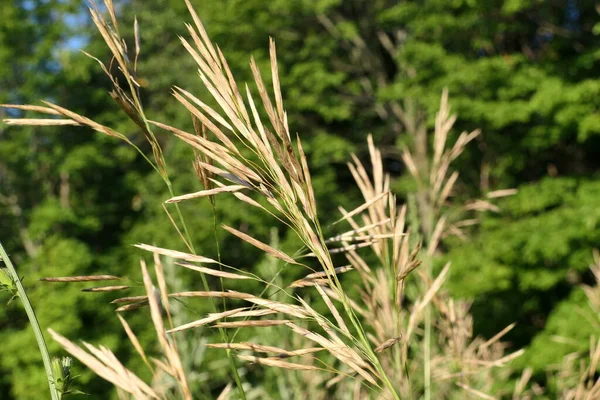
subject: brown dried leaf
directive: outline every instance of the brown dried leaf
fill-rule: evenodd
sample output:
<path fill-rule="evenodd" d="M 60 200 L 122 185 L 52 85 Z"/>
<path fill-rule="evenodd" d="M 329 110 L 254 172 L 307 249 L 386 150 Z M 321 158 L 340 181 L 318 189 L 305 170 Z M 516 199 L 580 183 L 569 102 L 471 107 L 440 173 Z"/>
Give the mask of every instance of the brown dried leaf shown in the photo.
<path fill-rule="evenodd" d="M 155 253 L 176 259 L 179 259 L 192 262 L 207 263 L 218 263 L 217 261 L 210 258 L 205 257 L 182 252 L 173 250 L 166 249 L 149 245 L 143 244 L 138 244 L 134 246 L 143 250 Z"/>
<path fill-rule="evenodd" d="M 377 352 L 381 352 L 393 346 L 399 342 L 402 338 L 401 334 L 400 336 L 393 338 L 387 340 L 374 349 L 376 353 Z"/>
<path fill-rule="evenodd" d="M 131 287 L 127 286 L 105 286 L 101 287 L 97 287 L 85 288 L 80 291 L 84 292 L 108 292 L 122 290 L 128 289 Z"/>
<path fill-rule="evenodd" d="M 82 282 L 95 281 L 116 280 L 120 280 L 120 278 L 116 276 L 108 275 L 97 275 L 93 276 L 92 275 L 88 276 L 82 276 L 60 277 L 49 277 L 41 278 L 40 281 L 51 282 Z"/>

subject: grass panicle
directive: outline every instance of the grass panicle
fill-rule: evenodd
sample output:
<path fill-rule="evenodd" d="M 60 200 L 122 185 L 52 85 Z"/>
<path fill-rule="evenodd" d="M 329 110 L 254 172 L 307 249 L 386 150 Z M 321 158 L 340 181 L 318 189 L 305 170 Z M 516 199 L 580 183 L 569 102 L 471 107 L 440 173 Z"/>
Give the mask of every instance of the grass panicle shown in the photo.
<path fill-rule="evenodd" d="M 273 377 L 287 398 L 379 398 L 383 399 L 446 398 L 457 391 L 468 398 L 495 398 L 493 384 L 499 376 L 508 377 L 507 365 L 524 351 L 509 351 L 502 339 L 515 325 L 510 325 L 488 340 L 474 336 L 469 302 L 453 299 L 443 287 L 452 266 L 434 267 L 434 262 L 449 234 L 466 239 L 469 227 L 477 223 L 476 212 L 499 210 L 493 200 L 516 193 L 513 189 L 490 191 L 483 198 L 464 202 L 457 195 L 460 176 L 452 164 L 479 134 L 479 130 L 454 135 L 452 129 L 457 117 L 451 113 L 447 91 L 443 92 L 432 133 L 416 114 L 389 103 L 380 113 L 397 116 L 410 140 L 400 155 L 418 188 L 403 205 L 391 190 L 391 177 L 384 170 L 383 156 L 372 135 L 367 136 L 366 154 L 351 155 L 348 168 L 363 198 L 350 211 L 340 207 L 340 217 L 327 228 L 339 230 L 329 237 L 324 236 L 306 154 L 299 134 L 291 135 L 279 77 L 275 41 L 269 40 L 269 80 L 252 57 L 249 64 L 256 90 L 239 86 L 220 48 L 213 43 L 189 0 L 185 0 L 193 23 L 184 25 L 188 35 L 179 39 L 197 66 L 198 77 L 213 99 L 202 99 L 182 87 L 172 88 L 173 101 L 189 113 L 193 128 L 191 132 L 145 116 L 136 75 L 140 51 L 138 22 L 134 20 L 134 57 L 129 57 L 126 43 L 121 37 L 113 2 L 105 0 L 107 19 L 92 0 L 90 10 L 92 19 L 113 56 L 109 66 L 92 56 L 112 82 L 111 97 L 142 132 L 152 151 L 152 159 L 135 147 L 163 179 L 170 195 L 162 206 L 188 251 L 184 252 L 146 244 L 135 245 L 154 261 L 152 271 L 142 258 L 139 272 L 144 285 L 107 285 L 82 289 L 89 292 L 114 292 L 115 311 L 129 340 L 153 377 L 146 383 L 122 364 L 110 350 L 85 343 L 81 347 L 51 330 L 50 335 L 69 353 L 107 381 L 134 398 L 192 398 L 190 341 L 179 340 L 185 336 L 215 351 L 225 351 L 240 398 L 265 396 L 264 390 L 243 379 L 248 366 L 264 368 L 266 376 Z M 220 228 L 240 241 L 261 250 L 266 260 L 252 273 L 222 263 L 219 252 L 213 257 L 196 254 L 179 202 L 216 201 L 217 196 L 233 196 L 256 211 L 267 213 L 297 237 L 304 247 L 292 255 L 280 250 L 276 233 L 267 244 L 240 228 L 224 225 Z M 174 194 L 160 141 L 154 131 L 162 131 L 186 143 L 194 152 L 193 169 L 203 189 L 192 193 Z M 4 121 L 12 125 L 45 126 L 61 125 L 84 126 L 135 146 L 128 136 L 47 101 L 43 105 L 3 105 L 27 113 L 40 113 L 42 118 L 12 118 Z M 600 360 L 600 342 L 592 340 L 588 365 L 576 367 L 573 361 L 558 371 L 565 399 L 583 399 L 600 397 L 600 382 L 594 374 Z M 161 358 L 151 357 L 125 318 L 125 312 L 149 312 Z M 528 385 L 532 372 L 526 369 L 514 388 L 513 398 L 526 398 L 541 391 Z M 181 309 L 183 302 L 197 297 L 211 304 L 210 312 L 193 317 Z M 182 267 L 200 274 L 203 289 L 186 287 L 173 272 Z M 49 282 L 93 282 L 126 279 L 110 275 L 43 278 Z M 584 288 L 593 308 L 600 309 L 598 285 Z M 220 340 L 212 344 L 199 341 L 208 328 L 218 330 Z M 286 281 L 280 274 L 283 268 L 294 269 L 296 278 Z M 218 399 L 232 397 L 233 384 L 226 385 Z M 600 257 L 596 252 L 595 276 L 600 279 Z M 320 21 L 334 33 L 336 28 L 325 19 Z M 219 285 L 211 285 L 206 276 L 217 278 Z M 11 272 L 22 296 L 16 271 Z M 116 297 L 121 290 L 129 290 L 128 296 Z M 252 281 L 243 292 L 235 289 Z"/>

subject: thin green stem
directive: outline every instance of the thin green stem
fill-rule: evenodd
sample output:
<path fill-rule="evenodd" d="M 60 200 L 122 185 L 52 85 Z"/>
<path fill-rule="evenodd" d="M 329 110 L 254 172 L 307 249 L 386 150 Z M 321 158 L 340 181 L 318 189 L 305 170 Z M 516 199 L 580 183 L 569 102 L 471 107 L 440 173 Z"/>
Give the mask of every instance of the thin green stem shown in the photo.
<path fill-rule="evenodd" d="M 219 240 L 217 228 L 217 217 L 216 200 L 212 197 L 210 198 L 213 214 L 213 234 L 215 242 L 216 247 L 218 264 L 221 271 L 223 266 L 222 266 Z M 221 291 L 225 291 L 224 287 L 223 278 L 219 277 L 221 287 Z M 222 298 L 223 311 L 226 311 L 226 299 Z"/>
<path fill-rule="evenodd" d="M 359 335 L 359 338 L 363 345 L 363 349 L 368 355 L 379 374 L 385 385 L 391 392 L 395 400 L 401 400 L 381 363 L 373 350 L 369 341 L 356 315 L 349 304 L 346 297 L 346 293 L 342 291 L 345 301 L 342 302 L 346 312 Z"/>
<path fill-rule="evenodd" d="M 152 139 L 157 143 L 155 136 L 151 129 L 142 107 L 142 105 L 134 86 L 131 81 L 127 78 L 134 101 L 146 128 Z M 193 254 L 196 254 L 191 235 L 180 208 L 176 202 L 175 207 L 178 218 L 181 224 L 188 243 Z M 163 158 L 164 169 L 162 171 L 157 167 L 145 156 L 144 157 L 155 169 L 163 179 L 171 197 L 175 196 L 171 181 L 166 168 L 166 163 Z M 242 400 L 246 400 L 246 398 L 233 356 L 229 350 L 226 351 L 228 356 L 236 384 L 240 393 Z M 200 273 L 204 291 L 210 291 L 210 287 L 204 273 Z M 223 341 L 227 342 L 227 335 L 223 328 L 218 328 Z M 217 240 L 217 248 L 220 266 L 220 252 Z M 213 310 L 218 311 L 216 304 L 212 301 Z M 213 203 L 213 208 L 216 217 L 216 210 Z M 216 238 L 216 219 L 215 222 L 215 239 Z"/>
<path fill-rule="evenodd" d="M 59 400 L 61 396 L 60 395 L 54 384 L 54 379 L 52 371 L 50 356 L 46 344 L 44 337 L 33 308 L 30 302 L 24 287 L 14 267 L 1 243 L 0 244 L 0 256 L 12 277 L 16 287 L 20 299 L 23 305 L 34 333 L 44 365 L 48 381 L 51 398 L 53 400 Z"/>
<path fill-rule="evenodd" d="M 424 372 L 424 400 L 431 400 L 432 391 L 431 384 L 431 351 L 432 343 L 431 345 L 432 327 L 432 310 L 430 304 L 427 304 L 424 311 L 424 336 L 423 340 Z M 426 279 L 431 280 L 433 275 L 432 268 L 432 258 L 426 249 L 424 263 L 426 276 Z M 427 250 L 431 241 L 431 229 L 426 237 Z M 429 213 L 431 219 L 432 213 Z M 427 286 L 424 291 L 427 292 Z"/>
<path fill-rule="evenodd" d="M 431 309 L 428 304 L 425 309 L 424 324 L 424 370 L 424 400 L 431 400 L 431 330 L 432 320 Z M 431 269 L 429 261 L 427 262 L 428 266 L 427 270 L 427 276 L 430 277 L 431 273 L 430 269 Z"/>
<path fill-rule="evenodd" d="M 362 346 L 363 350 L 367 355 L 378 372 L 385 385 L 391 392 L 395 400 L 401 400 L 378 357 L 375 353 L 360 321 L 358 317 L 351 306 L 350 301 L 339 280 L 337 274 L 333 273 L 327 276 L 331 281 L 333 287 L 337 287 L 339 291 L 341 302 L 347 315 L 359 336 L 359 340 Z M 318 219 L 315 218 L 314 223 L 317 233 L 318 238 L 323 248 L 327 248 L 324 237 L 323 231 Z M 326 260 L 319 259 L 325 271 L 328 271 L 327 265 L 333 266 L 333 263 L 328 252 Z"/>
<path fill-rule="evenodd" d="M 226 352 L 229 361 L 234 379 L 242 400 L 246 400 L 245 394 L 233 355 L 228 348 Z M 181 224 L 182 224 L 187 241 L 191 249 L 192 253 L 196 254 L 191 235 L 188 229 L 178 204 L 176 202 L 175 205 L 176 211 Z M 214 231 L 217 249 L 217 253 L 219 265 L 221 265 L 221 261 L 220 248 L 218 240 L 216 222 L 216 207 L 213 202 L 214 224 Z M 163 178 L 169 191 L 171 198 L 175 196 L 170 179 L 165 171 Z M 210 291 L 210 287 L 204 273 L 200 274 L 203 286 L 205 291 Z M 226 332 L 223 328 L 219 328 L 220 335 L 223 342 L 228 342 L 228 336 Z M 211 298 L 211 303 L 214 310 L 218 312 L 217 306 Z"/>
<path fill-rule="evenodd" d="M 235 359 L 231 353 L 231 349 L 227 349 L 226 352 L 238 391 L 242 400 L 246 400 L 246 397 L 238 371 Z M 217 215 L 216 200 L 213 198 L 211 198 L 211 202 L 213 213 L 213 230 L 216 246 L 217 253 L 217 257 L 220 269 L 222 268 L 221 259 L 220 247 L 217 228 Z M 229 343 L 229 337 L 228 333 L 224 329 L 220 329 L 222 337 L 225 337 L 225 342 Z M 222 277 L 220 278 L 221 290 L 224 291 L 224 286 Z M 223 300 L 223 310 L 226 311 L 226 302 L 224 297 Z"/>
<path fill-rule="evenodd" d="M 177 215 L 181 223 L 188 243 L 191 249 L 192 253 L 196 253 L 192 239 L 186 223 L 178 203 L 174 204 L 176 211 Z M 163 177 L 168 190 L 171 197 L 175 196 L 170 179 L 167 174 L 165 177 Z"/>

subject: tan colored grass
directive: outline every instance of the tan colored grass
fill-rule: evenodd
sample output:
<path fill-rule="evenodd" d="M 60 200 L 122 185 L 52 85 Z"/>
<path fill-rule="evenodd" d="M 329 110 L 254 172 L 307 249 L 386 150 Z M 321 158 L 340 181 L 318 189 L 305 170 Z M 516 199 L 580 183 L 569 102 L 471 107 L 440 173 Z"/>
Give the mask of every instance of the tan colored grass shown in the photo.
<path fill-rule="evenodd" d="M 51 329 L 48 330 L 53 339 L 58 342 L 61 346 L 73 356 L 93 371 L 99 376 L 133 396 L 137 399 L 145 399 L 150 398 L 155 399 L 159 399 L 158 394 L 154 392 L 151 388 L 120 363 L 108 349 L 101 347 L 98 349 L 84 342 L 87 351 L 60 335 Z"/>
<path fill-rule="evenodd" d="M 251 320 L 243 321 L 221 322 L 213 325 L 213 327 L 220 328 L 234 328 L 257 327 L 268 327 L 288 324 L 291 321 L 283 319 L 278 319 L 276 320 Z"/>
<path fill-rule="evenodd" d="M 169 371 L 164 371 L 171 373 L 179 385 L 183 398 L 187 400 L 193 398 L 187 381 L 187 377 L 183 368 L 181 361 L 175 342 L 168 337 L 164 325 L 159 304 L 157 299 L 154 295 L 154 287 L 146 266 L 143 261 L 141 265 L 144 284 L 149 301 L 150 313 L 162 351 L 169 365 Z M 168 301 L 163 303 L 164 306 L 168 306 Z"/>
<path fill-rule="evenodd" d="M 242 280 L 255 279 L 249 276 L 232 273 L 198 266 L 190 264 L 182 263 L 176 263 L 176 265 L 179 265 L 185 268 L 193 270 L 209 275 L 227 279 Z"/>
<path fill-rule="evenodd" d="M 305 277 L 295 281 L 290 284 L 289 288 L 309 286 L 316 285 L 324 285 L 329 282 L 328 278 L 328 273 L 323 271 L 324 272 L 317 272 L 306 275 Z M 352 266 L 342 266 L 334 269 L 335 274 L 337 275 L 353 270 Z"/>
<path fill-rule="evenodd" d="M 110 302 L 113 304 L 126 303 L 144 301 L 142 300 L 147 300 L 147 296 L 143 295 L 145 296 L 131 296 L 115 299 Z"/>
<path fill-rule="evenodd" d="M 144 244 L 138 244 L 134 246 L 143 250 L 173 258 L 192 262 L 205 263 L 217 263 L 217 261 L 210 258 L 196 255 L 173 250 L 166 249 L 148 245 Z"/>
<path fill-rule="evenodd" d="M 224 229 L 252 245 L 260 249 L 265 252 L 271 256 L 282 260 L 288 263 L 293 264 L 299 264 L 286 254 L 266 244 L 261 242 L 250 236 L 233 228 L 227 226 L 223 226 Z"/>
<path fill-rule="evenodd" d="M 137 337 L 125 319 L 121 315 L 117 314 L 117 316 L 123 327 L 129 339 L 133 346 L 144 362 L 153 373 L 153 367 L 152 367 L 148 360 L 148 358 L 144 350 Z"/>
<path fill-rule="evenodd" d="M 169 330 L 168 329 L 167 333 L 172 333 L 181 331 L 193 328 L 197 328 L 211 323 L 219 320 L 236 314 L 245 308 L 239 308 L 237 309 L 229 310 L 224 312 L 211 315 L 205 318 L 188 323 Z"/>
<path fill-rule="evenodd" d="M 315 370 L 320 369 L 315 366 L 295 363 L 284 361 L 278 359 L 266 358 L 262 358 L 251 356 L 239 355 L 238 358 L 254 363 L 281 368 L 287 369 L 300 370 Z"/>
<path fill-rule="evenodd" d="M 115 312 L 120 312 L 136 310 L 148 306 L 149 302 L 146 300 L 147 301 L 138 302 L 121 306 L 116 309 L 115 308 Z"/>
<path fill-rule="evenodd" d="M 264 331 L 278 329 L 295 339 L 298 348 L 280 352 L 287 357 L 310 354 L 316 343 L 328 357 L 321 358 L 318 368 L 308 356 L 295 364 L 273 357 L 238 356 L 246 361 L 293 371 L 301 370 L 323 385 L 338 385 L 356 398 L 410 398 L 414 393 L 409 377 L 424 370 L 425 381 L 445 377 L 438 382 L 440 399 L 456 384 L 472 394 L 487 392 L 487 386 L 475 383 L 494 377 L 490 371 L 519 355 L 519 351 L 506 355 L 498 336 L 488 341 L 473 337 L 468 304 L 453 301 L 442 289 L 449 270 L 448 264 L 434 277 L 431 262 L 444 238 L 451 233 L 464 235 L 465 221 L 448 220 L 445 212 L 452 199 L 459 176 L 450 165 L 480 132 L 461 133 L 452 144 L 449 139 L 456 116 L 450 114 L 447 92 L 443 94 L 435 123 L 432 149 L 428 149 L 427 129 L 397 107 L 393 108 L 420 145 L 403 150 L 402 158 L 417 183 L 416 206 L 399 205 L 390 188 L 391 177 L 384 172 L 382 155 L 370 134 L 367 141 L 370 165 L 366 167 L 355 154 L 348 166 L 363 198 L 350 212 L 341 209 L 341 221 L 349 223 L 350 229 L 327 240 L 323 235 L 306 155 L 299 136 L 291 136 L 279 78 L 275 43 L 269 42 L 271 88 L 267 88 L 255 59 L 250 58 L 250 67 L 258 93 L 253 93 L 247 85 L 240 91 L 221 49 L 212 42 L 189 0 L 184 0 L 194 22 L 186 25 L 189 37 L 179 39 L 197 64 L 199 78 L 218 106 L 214 108 L 185 89 L 174 87 L 173 98 L 191 115 L 195 130 L 191 133 L 163 122 L 147 120 L 141 105 L 135 72 L 140 51 L 137 20 L 134 24 L 135 56 L 132 70 L 125 43 L 119 36 L 113 2 L 104 0 L 111 20 L 104 18 L 93 1 L 90 13 L 120 72 L 115 77 L 100 60 L 96 59 L 113 84 L 112 97 L 144 134 L 154 153 L 153 164 L 170 188 L 163 153 L 152 129 L 158 128 L 175 136 L 194 149 L 193 167 L 204 188 L 198 192 L 171 196 L 167 203 L 174 203 L 230 193 L 241 201 L 270 214 L 289 227 L 316 262 L 318 271 L 294 282 L 276 286 L 263 279 L 192 264 L 221 264 L 212 258 L 195 255 L 190 242 L 184 238 L 189 253 L 142 244 L 135 246 L 153 254 L 156 288 L 144 261 L 141 266 L 146 295 L 116 298 L 117 312 L 148 307 L 163 359 L 147 358 L 124 319 L 120 319 L 133 345 L 144 361 L 151 360 L 157 370 L 173 376 L 185 400 L 192 396 L 173 333 L 205 326 L 241 329 L 264 327 Z M 209 288 L 169 293 L 159 255 L 186 262 L 180 266 L 224 279 L 220 291 Z M 250 303 L 250 307 L 214 312 L 201 319 L 174 326 L 168 299 L 198 297 Z M 81 125 L 131 143 L 125 135 L 57 105 L 45 102 L 46 106 L 14 106 L 22 110 L 57 116 L 62 119 L 34 118 L 9 122 L 33 125 Z M 101 370 L 117 386 L 136 392 L 147 389 L 109 354 L 87 347 L 97 359 L 114 362 L 121 375 Z M 223 227 L 231 234 L 263 251 L 268 256 L 298 268 L 307 267 L 273 246 L 233 227 Z M 227 279 L 253 279 L 265 285 L 259 294 L 227 290 Z M 405 293 L 408 277 L 423 263 L 427 267 L 415 279 L 420 279 L 421 291 L 410 299 Z M 280 349 L 275 344 L 253 345 L 232 342 L 219 344 L 225 351 Z M 342 280 L 342 273 L 358 274 L 357 298 L 349 298 L 349 289 Z M 463 210 L 495 210 L 494 204 L 480 199 L 465 206 Z M 295 290 L 306 290 L 325 304 L 328 312 L 322 314 L 309 296 L 300 297 Z M 352 268 L 336 266 L 331 254 L 344 253 Z M 266 296 L 268 289 L 281 288 L 282 297 L 275 300 Z M 423 346 L 425 355 L 410 356 L 409 346 Z M 378 262 L 369 265 L 362 253 L 370 249 Z M 63 340 L 60 344 L 88 358 Z M 509 192 L 491 192 L 488 197 L 495 198 Z M 425 388 L 426 398 L 431 396 L 430 381 Z M 434 325 L 432 310 L 442 319 Z M 262 200 L 263 205 L 242 191 Z M 327 243 L 340 243 L 329 249 Z M 102 367 L 86 358 L 97 369 Z M 475 374 L 484 379 L 470 379 Z M 250 153 L 252 161 L 243 155 Z"/>
<path fill-rule="evenodd" d="M 217 194 L 227 192 L 235 192 L 247 188 L 246 186 L 240 185 L 232 185 L 230 186 L 226 186 L 218 188 L 199 191 L 197 192 L 171 198 L 167 200 L 166 199 L 166 203 L 174 203 L 186 200 L 216 195 Z"/>
<path fill-rule="evenodd" d="M 117 280 L 122 279 L 116 276 L 108 275 L 92 275 L 88 276 L 81 276 L 59 277 L 49 277 L 41 278 L 40 281 L 49 282 L 87 282 L 94 281 Z"/>
<path fill-rule="evenodd" d="M 207 347 L 237 350 L 246 350 L 254 352 L 269 353 L 275 353 L 275 357 L 282 358 L 286 358 L 311 354 L 324 350 L 322 347 L 300 349 L 292 351 L 272 346 L 249 343 L 241 342 L 243 343 L 215 343 L 207 344 Z"/>

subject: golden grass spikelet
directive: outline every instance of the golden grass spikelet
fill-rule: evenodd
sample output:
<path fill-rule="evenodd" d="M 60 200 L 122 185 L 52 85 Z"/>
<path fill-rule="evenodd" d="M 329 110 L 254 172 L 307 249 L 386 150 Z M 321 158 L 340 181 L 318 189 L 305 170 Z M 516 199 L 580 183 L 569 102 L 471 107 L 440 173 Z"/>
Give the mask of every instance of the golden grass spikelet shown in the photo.
<path fill-rule="evenodd" d="M 128 311 L 139 309 L 148 306 L 149 303 L 148 300 L 143 301 L 129 304 L 119 307 L 115 310 L 115 312 L 119 312 Z"/>
<path fill-rule="evenodd" d="M 230 399 L 233 386 L 230 382 L 226 386 L 217 398 L 216 400 L 226 400 Z"/>
<path fill-rule="evenodd" d="M 218 328 L 232 328 L 255 327 L 268 327 L 288 324 L 291 321 L 282 319 L 278 319 L 276 320 L 249 320 L 243 321 L 221 322 L 213 325 L 213 327 Z"/>
<path fill-rule="evenodd" d="M 226 148 L 234 154 L 239 154 L 239 151 L 232 141 L 228 138 L 226 134 L 224 133 L 203 113 L 186 100 L 182 95 L 186 97 L 194 103 L 202 108 L 208 115 L 214 119 L 229 131 L 234 132 L 234 129 L 215 111 L 189 92 L 179 87 L 175 86 L 174 96 L 197 118 L 224 144 Z M 208 140 L 206 134 L 201 136 Z"/>
<path fill-rule="evenodd" d="M 323 348 L 319 347 L 299 349 L 291 351 L 281 348 L 273 346 L 263 345 L 245 342 L 240 343 L 212 343 L 207 344 L 207 347 L 212 348 L 216 348 L 236 350 L 244 350 L 263 353 L 275 353 L 275 356 L 269 358 L 286 358 L 311 354 L 324 350 Z"/>
<path fill-rule="evenodd" d="M 192 398 L 188 383 L 187 378 L 180 359 L 175 342 L 170 340 L 167 335 L 164 325 L 161 313 L 161 308 L 154 294 L 154 287 L 146 266 L 145 262 L 141 261 L 141 266 L 144 284 L 148 298 L 150 309 L 150 313 L 162 351 L 166 358 L 173 376 L 177 382 L 182 393 L 184 399 L 191 400 Z M 168 307 L 168 302 L 164 305 Z"/>
<path fill-rule="evenodd" d="M 501 189 L 503 190 L 498 190 L 487 193 L 486 197 L 490 199 L 499 198 L 510 196 L 514 195 L 518 193 L 518 189 Z"/>
<path fill-rule="evenodd" d="M 165 201 L 165 203 L 174 203 L 187 200 L 209 196 L 212 196 L 220 193 L 231 192 L 235 192 L 243 189 L 247 189 L 247 186 L 237 185 L 228 186 L 212 189 L 204 190 L 179 196 L 173 197 Z"/>
<path fill-rule="evenodd" d="M 212 160 L 207 157 L 199 152 L 195 152 L 195 159 L 193 163 L 193 167 L 201 183 L 205 190 L 211 189 L 214 187 L 210 180 L 214 175 L 201 167 L 200 163 L 203 162 L 210 164 L 212 164 Z M 192 120 L 195 134 L 200 137 L 207 139 L 207 132 L 206 128 L 202 123 L 197 117 L 193 115 Z"/>
<path fill-rule="evenodd" d="M 226 135 L 207 117 L 184 98 L 180 93 L 174 91 L 173 96 L 196 118 L 220 140 L 224 144 L 226 149 L 234 153 L 238 152 L 232 141 L 228 139 Z M 173 130 L 167 125 L 153 121 L 153 123 L 165 129 L 170 130 L 177 135 L 178 131 Z M 184 140 L 185 136 L 180 134 L 178 136 Z M 207 141 L 209 140 L 205 137 L 202 137 Z"/>
<path fill-rule="evenodd" d="M 349 366 L 360 375 L 373 385 L 377 385 L 376 379 L 368 372 L 364 368 L 368 366 L 360 356 L 338 339 L 335 343 L 316 333 L 301 327 L 289 321 L 286 325 L 292 329 L 295 332 L 320 345 L 341 361 Z"/>
<path fill-rule="evenodd" d="M 428 290 L 424 295 L 422 299 L 419 303 L 417 309 L 420 312 L 429 304 L 444 282 L 449 271 L 450 263 L 447 263 L 442 270 L 438 275 L 431 285 Z"/>
<path fill-rule="evenodd" d="M 20 118 L 14 119 L 8 118 L 3 120 L 7 125 L 22 126 L 81 126 L 81 124 L 74 120 L 70 119 L 44 119 Z"/>
<path fill-rule="evenodd" d="M 166 332 L 168 333 L 173 333 L 195 328 L 201 327 L 216 321 L 236 314 L 245 309 L 246 308 L 238 308 L 218 313 L 212 314 L 205 318 L 188 323 L 171 329 Z"/>
<path fill-rule="evenodd" d="M 82 292 L 110 292 L 114 291 L 125 290 L 131 288 L 128 286 L 104 286 L 102 287 L 93 287 L 81 289 Z"/>
<path fill-rule="evenodd" d="M 162 263 L 159 254 L 153 253 L 155 276 L 159 287 L 160 303 L 167 315 L 170 326 L 173 325 L 168 298 L 168 294 L 166 280 L 164 275 L 164 271 Z"/>
<path fill-rule="evenodd" d="M 83 349 L 51 329 L 47 329 L 53 339 L 57 342 L 69 353 L 93 371 L 99 376 L 125 391 L 133 396 L 137 399 L 146 399 L 148 398 L 157 399 L 161 398 L 153 390 L 119 362 L 110 351 L 102 347 L 99 350 L 84 342 L 87 352 Z"/>
<path fill-rule="evenodd" d="M 232 273 L 219 270 L 216 270 L 208 268 L 185 263 L 174 263 L 177 265 L 209 275 L 229 279 L 241 280 L 256 279 L 249 276 L 237 274 Z"/>
<path fill-rule="evenodd" d="M 490 346 L 495 343 L 496 343 L 509 332 L 516 326 L 516 323 L 511 323 L 513 324 L 510 324 L 491 338 L 484 343 L 480 346 L 479 347 L 480 351 Z"/>
<path fill-rule="evenodd" d="M 238 180 L 244 181 L 250 187 L 256 187 L 249 181 L 253 181 L 261 183 L 262 179 L 258 174 L 228 152 L 227 149 L 220 145 L 198 136 L 186 132 L 162 123 L 153 121 L 148 122 L 173 133 L 178 137 L 214 161 L 219 163 L 225 168 L 232 171 L 230 173 L 234 176 L 239 177 Z"/>
<path fill-rule="evenodd" d="M 205 112 L 213 119 L 228 130 L 234 133 L 234 128 L 218 113 L 195 96 L 189 92 L 177 86 L 173 87 L 198 106 Z M 226 143 L 231 143 L 231 146 L 226 146 L 235 153 L 239 153 L 237 149 L 231 142 L 225 141 Z M 224 134 L 223 138 L 227 138 Z M 222 139 L 219 135 L 219 139 L 223 140 Z"/>
<path fill-rule="evenodd" d="M 168 296 L 173 297 L 203 297 L 222 298 L 241 299 L 261 306 L 273 311 L 284 313 L 300 319 L 306 318 L 308 315 L 304 308 L 292 304 L 288 304 L 280 302 L 257 297 L 251 294 L 233 291 L 222 292 L 216 291 L 191 291 L 189 292 L 185 292 L 173 293 Z"/>
<path fill-rule="evenodd" d="M 279 250 L 275 249 L 268 245 L 246 234 L 226 225 L 222 225 L 223 228 L 234 235 L 254 246 L 262 250 L 273 257 L 284 261 L 291 264 L 300 264 L 286 254 Z"/>
<path fill-rule="evenodd" d="M 326 277 L 322 277 L 324 278 L 318 278 L 307 280 L 300 280 L 293 282 L 290 286 L 289 284 L 288 288 L 297 288 L 313 286 L 326 286 L 330 284 L 330 278 Z"/>
<path fill-rule="evenodd" d="M 304 319 L 308 317 L 308 314 L 305 308 L 296 305 L 278 302 L 257 297 L 253 297 L 247 298 L 245 300 L 264 307 L 268 309 L 289 315 L 299 319 Z"/>
<path fill-rule="evenodd" d="M 169 295 L 172 297 L 205 297 L 222 298 L 241 299 L 245 299 L 253 297 L 253 295 L 247 293 L 228 291 L 230 292 L 212 291 L 186 291 L 188 292 L 183 292 L 173 293 Z"/>
<path fill-rule="evenodd" d="M 261 358 L 253 356 L 239 355 L 238 356 L 240 359 L 254 363 L 281 368 L 287 369 L 298 370 L 305 370 L 303 371 L 312 370 L 317 370 L 320 368 L 310 365 L 286 362 L 276 358 Z"/>
<path fill-rule="evenodd" d="M 478 397 L 483 399 L 490 400 L 495 400 L 496 398 L 480 391 L 473 388 L 461 382 L 456 382 L 456 385 Z"/>
<path fill-rule="evenodd" d="M 147 296 L 143 295 L 144 296 L 132 296 L 115 299 L 111 301 L 111 304 L 130 303 L 133 302 L 137 302 L 145 300 L 147 300 Z"/>
<path fill-rule="evenodd" d="M 326 243 L 336 242 L 339 241 L 350 240 L 353 236 L 366 231 L 371 231 L 376 228 L 383 226 L 391 222 L 391 218 L 385 218 L 384 220 L 367 225 L 354 229 L 345 232 L 327 239 Z M 400 231 L 398 235 L 397 233 L 390 237 L 403 236 L 406 235 Z"/>
<path fill-rule="evenodd" d="M 318 285 L 314 286 L 324 301 L 331 313 L 335 319 L 338 327 L 347 337 L 351 338 L 352 336 L 347 326 L 339 312 L 336 308 L 331 301 L 329 297 L 323 289 Z"/>
<path fill-rule="evenodd" d="M 348 219 L 358 214 L 367 209 L 372 205 L 379 201 L 389 194 L 389 192 L 385 192 L 379 194 L 373 198 L 369 200 L 360 206 L 349 212 L 344 211 L 340 206 L 340 210 L 344 216 L 333 223 L 336 224 L 340 222 Z"/>
<path fill-rule="evenodd" d="M 476 200 L 464 206 L 465 210 L 483 211 L 487 211 L 498 212 L 500 211 L 499 207 L 487 201 L 483 200 Z"/>
<path fill-rule="evenodd" d="M 40 281 L 49 282 L 84 282 L 97 281 L 116 280 L 120 280 L 121 278 L 116 276 L 110 275 L 90 275 L 86 276 L 81 276 L 59 277 L 45 277 L 40 279 Z"/>
<path fill-rule="evenodd" d="M 241 311 L 229 317 L 245 317 L 255 317 L 268 315 L 277 313 L 276 311 L 267 309 L 249 309 L 246 311 Z M 209 316 L 216 314 L 214 313 L 210 313 Z"/>
<path fill-rule="evenodd" d="M 25 111 L 34 111 L 46 114 L 53 115 L 60 115 L 60 113 L 52 108 L 48 107 L 39 106 L 31 105 L 26 105 L 6 104 L 0 104 L 0 107 L 5 108 L 15 109 L 19 109 Z"/>
<path fill-rule="evenodd" d="M 86 117 L 80 115 L 76 113 L 64 108 L 46 101 L 41 101 L 45 104 L 57 112 L 61 115 L 65 116 L 81 124 L 89 127 L 98 132 L 129 142 L 129 140 L 123 135 Z"/>
<path fill-rule="evenodd" d="M 152 372 L 154 372 L 152 366 L 149 362 L 145 352 L 137 337 L 125 319 L 119 314 L 116 314 L 123 327 L 130 341 L 144 362 Z"/>
<path fill-rule="evenodd" d="M 402 340 L 402 336 L 397 336 L 399 337 L 392 338 L 387 340 L 375 348 L 375 352 L 381 352 L 386 350 L 390 348 Z"/>
<path fill-rule="evenodd" d="M 330 275 L 328 271 L 322 271 L 309 274 L 302 278 L 293 282 L 288 286 L 289 288 L 302 287 L 309 286 L 317 284 L 324 284 L 330 281 L 326 278 Z M 334 269 L 335 274 L 341 274 L 353 270 L 352 266 L 342 266 Z"/>
<path fill-rule="evenodd" d="M 218 263 L 217 261 L 210 258 L 196 255 L 173 250 L 166 249 L 154 246 L 143 244 L 138 244 L 134 246 L 143 250 L 155 253 L 176 259 L 178 259 L 192 262 L 205 263 Z"/>

